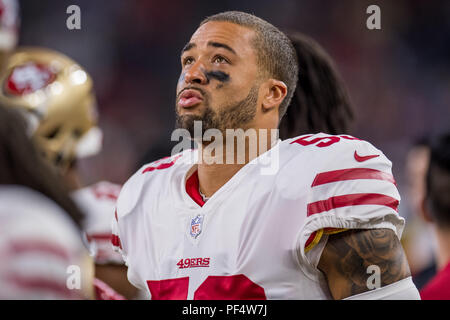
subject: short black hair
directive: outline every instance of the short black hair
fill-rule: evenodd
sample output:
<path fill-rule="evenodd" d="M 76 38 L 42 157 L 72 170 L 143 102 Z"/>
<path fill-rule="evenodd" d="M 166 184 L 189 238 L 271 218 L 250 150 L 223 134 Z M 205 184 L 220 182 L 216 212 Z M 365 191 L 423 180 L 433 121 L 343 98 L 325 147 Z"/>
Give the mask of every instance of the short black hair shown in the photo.
<path fill-rule="evenodd" d="M 435 137 L 431 137 L 429 141 L 430 153 L 430 159 L 426 179 L 426 202 L 432 216 L 436 223 L 437 227 L 446 229 L 450 228 L 450 132 Z"/>
<path fill-rule="evenodd" d="M 299 32 L 286 32 L 292 42 L 297 54 L 299 70 L 298 82 L 290 105 L 285 116 L 282 120 L 279 127 L 281 139 L 286 139 L 309 133 L 315 133 L 322 132 L 332 134 L 348 134 L 354 117 L 352 102 L 346 86 L 341 77 L 333 61 L 329 55 L 321 45 L 311 38 Z"/>
<path fill-rule="evenodd" d="M 237 11 L 227 11 L 208 17 L 201 22 L 200 26 L 211 21 L 219 21 L 230 22 L 242 26 L 247 27 L 255 31 L 256 35 L 253 40 L 259 66 L 270 76 L 285 83 L 287 87 L 287 94 L 279 107 L 279 120 L 283 117 L 292 98 L 296 86 L 298 74 L 298 66 L 295 51 L 289 38 L 280 30 L 268 22 L 260 18 L 248 13 Z"/>

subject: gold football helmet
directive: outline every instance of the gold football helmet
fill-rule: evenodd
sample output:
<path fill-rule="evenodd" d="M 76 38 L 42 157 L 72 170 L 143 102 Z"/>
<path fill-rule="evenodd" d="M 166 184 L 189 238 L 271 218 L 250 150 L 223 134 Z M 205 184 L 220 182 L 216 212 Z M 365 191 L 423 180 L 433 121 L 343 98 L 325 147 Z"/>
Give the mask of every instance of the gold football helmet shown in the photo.
<path fill-rule="evenodd" d="M 0 101 L 3 105 L 21 110 L 28 121 L 30 134 L 47 159 L 63 170 L 67 169 L 74 159 L 96 154 L 101 149 L 101 132 L 97 125 L 96 99 L 93 90 L 92 79 L 82 67 L 66 56 L 58 52 L 43 48 L 25 47 L 19 48 L 10 55 L 0 76 Z"/>

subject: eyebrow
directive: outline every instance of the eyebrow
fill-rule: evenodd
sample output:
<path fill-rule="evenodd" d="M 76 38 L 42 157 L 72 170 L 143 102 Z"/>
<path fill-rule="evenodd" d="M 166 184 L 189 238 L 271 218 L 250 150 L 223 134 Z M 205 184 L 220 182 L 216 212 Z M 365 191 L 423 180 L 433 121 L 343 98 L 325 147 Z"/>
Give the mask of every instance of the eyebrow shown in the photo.
<path fill-rule="evenodd" d="M 236 55 L 238 54 L 229 46 L 225 44 L 211 41 L 206 44 L 209 46 L 211 46 L 217 48 L 222 48 L 227 50 Z M 189 42 L 191 43 L 187 43 L 182 50 L 181 53 L 182 54 L 186 51 L 188 51 L 196 47 L 196 45 L 197 44 Z"/>
<path fill-rule="evenodd" d="M 217 42 L 211 42 L 211 41 L 206 45 L 218 48 L 223 48 L 227 50 L 236 55 L 237 55 L 235 51 L 229 46 L 225 44 Z"/>
<path fill-rule="evenodd" d="M 197 46 L 196 45 L 195 43 L 187 43 L 182 50 L 181 53 L 182 54 L 186 51 L 188 51 L 193 48 Z"/>

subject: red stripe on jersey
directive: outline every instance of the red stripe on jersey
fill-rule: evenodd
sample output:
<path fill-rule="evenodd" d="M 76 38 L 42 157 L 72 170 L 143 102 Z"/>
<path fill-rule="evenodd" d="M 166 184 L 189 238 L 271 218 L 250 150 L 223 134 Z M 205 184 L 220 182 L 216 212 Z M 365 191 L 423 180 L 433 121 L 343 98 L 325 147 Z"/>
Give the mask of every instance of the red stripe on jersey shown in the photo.
<path fill-rule="evenodd" d="M 321 200 L 313 203 L 309 203 L 307 207 L 307 215 L 308 217 L 312 215 L 333 209 L 343 207 L 357 205 L 381 205 L 389 207 L 397 211 L 397 209 L 399 202 L 398 200 L 392 197 L 381 194 L 369 193 L 362 193 L 358 194 L 351 194 L 339 196 L 335 196 L 325 200 Z"/>
<path fill-rule="evenodd" d="M 118 222 L 118 219 L 117 210 L 116 208 L 114 215 L 117 222 Z"/>
<path fill-rule="evenodd" d="M 32 253 L 47 254 L 55 256 L 62 259 L 66 261 L 70 260 L 70 254 L 66 250 L 66 249 L 60 246 L 50 243 L 41 241 L 34 239 L 25 240 L 13 242 L 9 245 L 9 249 L 10 253 L 17 254 Z"/>
<path fill-rule="evenodd" d="M 325 172 L 317 174 L 311 186 L 312 187 L 329 183 L 348 180 L 371 179 L 388 181 L 396 185 L 395 179 L 392 175 L 378 170 L 366 168 L 352 168 L 350 169 L 345 169 Z"/>
<path fill-rule="evenodd" d="M 204 206 L 205 202 L 199 191 L 199 183 L 198 172 L 196 171 L 187 179 L 186 184 L 186 191 L 188 194 L 199 206 Z"/>
<path fill-rule="evenodd" d="M 98 233 L 99 234 L 87 234 L 87 237 L 88 241 L 94 240 L 101 241 L 111 241 L 112 237 L 112 234 L 110 233 L 106 233 L 102 234 Z"/>
<path fill-rule="evenodd" d="M 112 234 L 111 237 L 111 241 L 113 246 L 118 247 L 121 249 L 122 249 L 121 242 L 119 236 Z"/>
<path fill-rule="evenodd" d="M 36 290 L 43 291 L 52 291 L 58 295 L 67 298 L 82 298 L 77 291 L 80 290 L 69 290 L 66 285 L 65 281 L 58 281 L 55 279 L 50 279 L 44 278 L 37 276 L 32 276 L 24 277 L 19 275 L 13 274 L 5 276 L 5 280 L 19 288 L 23 290 L 36 291 Z"/>

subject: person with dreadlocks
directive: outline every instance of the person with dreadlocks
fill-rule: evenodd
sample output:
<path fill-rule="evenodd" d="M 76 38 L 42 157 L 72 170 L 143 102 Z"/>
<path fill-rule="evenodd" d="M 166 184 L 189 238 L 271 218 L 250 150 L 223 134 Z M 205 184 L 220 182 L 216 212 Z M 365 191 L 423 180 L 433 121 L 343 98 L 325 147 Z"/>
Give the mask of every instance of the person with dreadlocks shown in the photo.
<path fill-rule="evenodd" d="M 82 240 L 81 229 L 82 214 L 68 195 L 68 191 L 51 168 L 43 160 L 27 135 L 27 128 L 23 117 L 15 110 L 0 105 L 0 256 L 0 299 L 80 299 L 93 298 L 93 276 L 94 268 L 93 261 Z M 71 266 L 78 266 L 82 271 L 80 275 L 80 287 L 69 288 L 66 284 Z"/>
<path fill-rule="evenodd" d="M 296 51 L 299 68 L 298 82 L 293 97 L 284 117 L 281 121 L 279 128 L 280 138 L 284 140 L 290 138 L 309 133 L 317 133 L 321 132 L 335 135 L 338 134 L 348 134 L 353 118 L 354 120 L 353 107 L 347 89 L 335 66 L 334 62 L 324 49 L 313 39 L 299 32 L 292 32 L 287 34 L 293 45 Z"/>
<path fill-rule="evenodd" d="M 423 300 L 450 300 L 450 132 L 445 133 L 431 138 L 429 143 L 430 151 L 430 156 L 425 181 L 425 194 L 422 200 L 422 215 L 427 221 L 433 225 L 433 233 L 437 243 L 436 256 L 437 274 L 421 289 L 420 293 Z"/>
<path fill-rule="evenodd" d="M 83 184 L 77 165 L 80 159 L 97 154 L 102 148 L 102 132 L 98 125 L 98 117 L 95 92 L 92 79 L 86 70 L 73 60 L 60 52 L 40 47 L 20 47 L 10 54 L 0 75 L 0 83 L 3 90 L 0 90 L 0 102 L 7 107 L 20 110 L 29 124 L 30 136 L 35 142 L 40 152 L 50 165 L 60 176 L 70 191 L 70 196 L 86 216 L 83 222 L 83 228 L 89 248 L 95 260 L 95 287 L 98 299 L 122 299 L 126 297 L 133 298 L 138 291 L 126 280 L 126 267 L 121 257 L 113 251 L 110 245 L 111 231 L 111 224 L 110 220 L 114 213 L 115 201 L 121 186 L 105 181 L 101 181 L 87 186 Z M 114 290 L 119 293 L 111 294 Z"/>
<path fill-rule="evenodd" d="M 93 262 L 83 243 L 81 233 L 81 222 L 84 217 L 70 197 L 65 187 L 52 169 L 41 159 L 40 155 L 27 135 L 30 131 L 24 118 L 16 111 L 2 105 L 0 107 L 0 278 L 0 299 L 85 299 L 94 297 L 93 285 L 92 281 L 94 270 Z M 18 0 L 0 0 L 0 70 L 4 69 L 19 40 L 20 15 Z M 83 270 L 80 276 L 79 289 L 75 282 L 73 291 L 67 286 L 68 274 L 69 266 L 76 266 Z"/>

